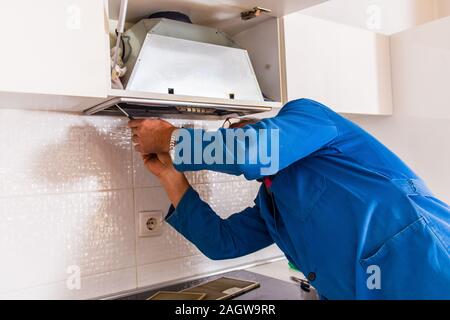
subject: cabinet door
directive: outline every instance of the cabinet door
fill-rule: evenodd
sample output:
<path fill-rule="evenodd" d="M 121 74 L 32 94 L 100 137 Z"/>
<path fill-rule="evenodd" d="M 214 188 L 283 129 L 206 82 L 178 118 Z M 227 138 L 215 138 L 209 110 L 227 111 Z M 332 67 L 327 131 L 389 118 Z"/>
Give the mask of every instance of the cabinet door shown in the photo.
<path fill-rule="evenodd" d="M 310 7 L 320 4 L 329 0 L 217 0 L 221 3 L 242 8 L 250 9 L 256 7 L 260 7 L 272 10 L 271 11 L 271 14 L 278 17 L 281 17 L 289 13 L 295 12 Z"/>
<path fill-rule="evenodd" d="M 105 20 L 105 5 L 103 0 L 18 0 L 8 1 L 0 1 L 0 26 L 2 31 L 0 57 L 1 68 L 0 91 L 9 92 L 85 96 L 106 96 L 109 78 L 107 35 Z"/>
<path fill-rule="evenodd" d="M 345 113 L 368 114 L 392 114 L 392 93 L 390 59 L 389 37 L 366 30 L 352 27 L 308 16 L 301 13 L 295 13 L 286 16 L 284 20 L 286 63 L 287 99 L 292 100 L 300 98 L 310 98 L 326 104 L 338 112 Z"/>

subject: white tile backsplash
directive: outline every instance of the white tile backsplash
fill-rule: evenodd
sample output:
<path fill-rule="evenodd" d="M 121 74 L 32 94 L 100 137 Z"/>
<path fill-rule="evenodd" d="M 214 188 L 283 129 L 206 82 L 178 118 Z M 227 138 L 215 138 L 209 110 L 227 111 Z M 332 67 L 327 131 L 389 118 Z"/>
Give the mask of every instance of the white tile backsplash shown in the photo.
<path fill-rule="evenodd" d="M 204 275 L 238 267 L 243 266 L 251 265 L 265 260 L 269 260 L 281 256 L 281 251 L 274 245 L 266 249 L 260 251 L 256 253 L 235 259 L 217 261 L 209 260 L 206 256 L 199 254 L 172 260 L 158 262 L 150 264 L 138 266 L 137 270 L 138 278 L 138 287 L 152 286 L 161 283 L 188 278 L 200 275 Z"/>
<path fill-rule="evenodd" d="M 209 184 L 194 185 L 194 187 L 204 201 L 208 202 L 218 215 L 225 218 L 248 207 L 253 205 L 253 201 L 259 187 L 259 183 L 245 182 L 224 182 Z M 189 242 L 166 223 L 163 223 L 163 236 L 142 238 L 136 235 L 137 241 L 137 265 L 139 266 L 182 257 L 187 257 L 200 254 L 200 252 Z M 140 211 L 162 211 L 165 216 L 170 206 L 170 202 L 161 186 L 154 188 L 144 188 L 135 190 L 136 228 L 138 228 L 138 216 Z"/>
<path fill-rule="evenodd" d="M 158 179 L 147 170 L 144 165 L 141 157 L 139 153 L 133 151 L 134 173 L 134 187 L 138 188 L 159 187 L 160 185 Z M 239 182 L 243 182 L 247 181 L 242 177 L 239 177 L 216 172 L 204 171 L 200 171 L 196 172 L 187 172 L 186 176 L 188 180 L 191 184 L 204 184 L 222 182 L 230 182 L 235 181 Z"/>
<path fill-rule="evenodd" d="M 244 180 L 240 181 L 220 182 L 214 183 L 193 185 L 194 189 L 198 192 L 201 198 L 209 204 L 215 212 L 219 214 L 222 218 L 226 218 L 232 214 L 241 211 L 250 206 L 254 206 L 254 200 L 261 184 L 257 182 L 250 182 Z"/>
<path fill-rule="evenodd" d="M 133 150 L 132 154 L 134 167 L 133 174 L 134 188 L 138 188 L 159 187 L 160 185 L 158 179 L 147 170 L 144 165 L 142 158 L 139 153 Z"/>
<path fill-rule="evenodd" d="M 215 183 L 222 182 L 243 182 L 247 181 L 241 176 L 237 176 L 229 175 L 217 172 L 205 171 L 199 171 L 197 172 L 189 172 L 185 174 L 187 178 L 192 185 L 201 184 Z"/>
<path fill-rule="evenodd" d="M 2 260 L 0 267 L 0 292 L 20 289 L 29 286 L 36 286 L 65 280 L 68 276 L 67 271 L 70 266 L 78 266 L 82 277 L 135 266 L 135 255 L 133 197 L 131 190 L 118 191 L 98 192 L 7 198 L 0 199 L 0 238 L 0 249 Z"/>
<path fill-rule="evenodd" d="M 280 256 L 281 252 L 275 245 L 244 257 L 222 261 L 213 261 L 202 255 L 197 249 L 174 230 L 169 225 L 165 224 L 164 236 L 155 238 L 137 238 L 138 283 L 140 287 L 150 286 L 161 282 L 165 282 L 223 270 L 241 265 L 246 265 Z M 242 181 L 237 181 L 192 185 L 203 200 L 209 203 L 216 213 L 225 218 L 248 207 L 253 205 L 260 183 Z M 161 210 L 166 211 L 170 204 L 162 188 L 146 188 L 137 190 L 135 194 L 136 204 L 136 215 L 141 210 Z"/>
<path fill-rule="evenodd" d="M 108 117 L 88 117 L 65 113 L 0 109 L 0 257 L 0 299 L 83 299 L 109 295 L 146 286 L 229 268 L 280 255 L 279 249 L 273 247 L 239 259 L 212 262 L 166 223 L 162 236 L 139 239 L 136 231 L 138 212 L 142 210 L 168 210 L 169 200 L 156 178 L 146 171 L 139 156 L 132 149 L 129 132 L 124 118 Z M 202 196 L 223 218 L 252 204 L 258 188 L 258 183 L 245 182 L 244 178 L 209 172 L 187 173 L 188 178 Z M 177 126 L 189 125 L 197 128 L 216 129 L 222 124 L 217 121 L 212 122 L 171 120 Z M 73 274 L 67 272 L 72 265 L 80 269 L 80 289 L 69 289 L 66 282 Z"/>
<path fill-rule="evenodd" d="M 167 261 L 163 261 L 138 267 L 137 271 L 138 275 L 138 287 L 154 286 L 153 285 L 179 279 L 188 278 L 197 275 L 201 275 L 210 273 L 241 265 L 250 264 L 254 261 L 251 255 L 237 259 L 220 261 L 213 261 L 202 255 L 198 254 L 196 255 Z"/>
<path fill-rule="evenodd" d="M 137 265 L 144 265 L 177 258 L 191 256 L 199 253 L 197 249 L 182 236 L 165 222 L 163 224 L 163 235 L 159 236 L 142 238 L 136 233 L 137 252 Z M 136 228 L 138 228 L 138 215 L 140 211 L 150 211 L 161 210 L 165 216 L 170 206 L 170 202 L 163 188 L 159 187 L 157 188 L 145 188 L 135 190 L 136 216 Z"/>
<path fill-rule="evenodd" d="M 108 296 L 112 293 L 118 293 L 135 289 L 136 287 L 136 267 L 111 271 L 106 273 L 98 274 L 81 278 L 79 289 L 68 286 L 66 281 L 62 281 L 34 287 L 30 287 L 20 290 L 12 291 L 5 294 L 0 294 L 0 299 L 4 300 L 21 299 L 19 300 L 46 299 L 52 300 L 69 299 L 73 300 L 88 299 L 95 297 L 99 297 Z"/>
<path fill-rule="evenodd" d="M 8 110 L 2 109 L 0 113 L 0 197 L 41 194 L 75 192 L 80 192 L 132 188 L 132 178 L 130 174 L 132 167 L 132 162 L 130 150 L 130 134 L 126 127 L 126 122 L 120 118 L 98 117 L 84 117 L 67 113 L 25 111 L 21 110 Z"/>

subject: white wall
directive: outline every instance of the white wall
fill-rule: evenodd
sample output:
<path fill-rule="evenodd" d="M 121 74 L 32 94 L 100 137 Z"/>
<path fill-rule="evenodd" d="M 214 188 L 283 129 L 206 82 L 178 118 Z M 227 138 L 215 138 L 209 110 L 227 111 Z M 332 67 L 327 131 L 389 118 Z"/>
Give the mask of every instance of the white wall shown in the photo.
<path fill-rule="evenodd" d="M 306 15 L 301 12 L 297 12 L 284 17 L 286 64 L 286 89 L 288 101 L 306 97 L 316 100 L 328 105 L 337 112 L 347 113 L 387 115 L 392 113 L 393 106 L 392 97 L 390 51 L 390 45 L 389 36 L 376 33 L 371 31 L 326 20 Z"/>
<path fill-rule="evenodd" d="M 331 0 L 324 3 L 301 11 L 305 14 L 333 21 L 364 28 L 370 27 L 371 30 L 389 35 L 433 20 L 439 18 L 450 15 L 450 0 Z M 372 29 L 373 25 L 374 10 L 379 10 L 380 23 L 379 28 Z"/>
<path fill-rule="evenodd" d="M 185 277 L 211 272 L 280 255 L 276 247 L 239 259 L 220 262 L 210 261 L 166 224 L 163 236 L 151 238 L 139 238 L 136 234 L 136 216 L 140 210 L 168 210 L 169 202 L 163 190 L 155 179 L 144 169 L 138 156 L 131 150 L 130 136 L 124 119 L 109 117 L 85 117 L 72 114 L 0 109 L 0 256 L 0 298 L 40 298 L 44 299 L 91 298 L 134 289 Z M 258 184 L 246 182 L 239 178 L 212 173 L 202 173 L 188 176 L 202 196 L 224 217 L 251 205 L 258 188 Z M 67 273 L 69 266 L 79 266 L 81 273 L 81 289 L 71 291 L 67 286 L 67 281 L 73 278 Z M 218 123 L 196 123 L 196 125 L 216 126 Z"/>
<path fill-rule="evenodd" d="M 367 9 L 371 4 L 381 7 L 381 29 L 377 31 L 390 35 L 392 79 L 394 107 L 394 115 L 386 117 L 374 116 L 347 116 L 372 133 L 410 165 L 428 184 L 438 197 L 450 204 L 450 107 L 450 17 L 450 0 L 331 0 L 323 4 L 301 11 L 309 15 L 367 29 Z"/>
<path fill-rule="evenodd" d="M 359 124 L 373 133 L 402 157 L 418 174 L 424 178 L 435 193 L 443 200 L 450 204 L 450 55 L 450 18 L 444 18 L 395 35 L 391 37 L 391 50 L 394 104 L 394 117 L 353 117 Z"/>

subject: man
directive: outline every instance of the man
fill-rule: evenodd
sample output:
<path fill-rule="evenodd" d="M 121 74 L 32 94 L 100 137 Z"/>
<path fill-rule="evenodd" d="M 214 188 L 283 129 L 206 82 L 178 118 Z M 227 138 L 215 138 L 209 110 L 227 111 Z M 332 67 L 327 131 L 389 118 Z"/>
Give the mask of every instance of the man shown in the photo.
<path fill-rule="evenodd" d="M 450 210 L 448 205 L 436 199 L 421 179 L 414 174 L 398 157 L 365 131 L 321 104 L 310 100 L 303 99 L 288 103 L 276 117 L 249 124 L 240 129 L 219 129 L 220 158 L 243 152 L 248 156 L 258 147 L 278 146 L 279 158 L 276 170 L 264 173 L 264 164 L 260 160 L 241 163 L 214 162 L 194 158 L 195 152 L 177 150 L 184 140 L 194 148 L 205 151 L 209 144 L 199 138 L 204 132 L 192 129 L 177 129 L 163 120 L 138 120 L 130 122 L 136 149 L 143 154 L 147 168 L 158 176 L 173 205 L 165 220 L 212 259 L 227 259 L 246 255 L 276 243 L 291 263 L 304 273 L 323 298 L 332 299 L 450 299 Z M 189 185 L 182 172 L 206 169 L 237 175 L 243 174 L 247 179 L 260 179 L 264 180 L 254 206 L 223 220 L 209 207 Z M 244 135 L 233 134 L 237 130 L 249 132 L 272 131 L 278 133 L 251 141 Z"/>

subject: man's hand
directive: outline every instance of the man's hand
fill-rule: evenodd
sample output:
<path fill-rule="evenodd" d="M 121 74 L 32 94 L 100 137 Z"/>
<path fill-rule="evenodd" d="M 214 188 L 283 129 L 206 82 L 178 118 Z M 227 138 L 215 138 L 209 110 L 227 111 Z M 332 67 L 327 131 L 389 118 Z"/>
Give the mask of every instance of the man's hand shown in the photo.
<path fill-rule="evenodd" d="M 153 174 L 160 179 L 164 178 L 171 174 L 175 173 L 176 169 L 174 168 L 169 154 L 165 153 L 163 154 L 154 154 L 142 155 L 144 162 L 146 168 Z"/>
<path fill-rule="evenodd" d="M 148 119 L 144 120 L 132 120 L 127 124 L 132 130 L 133 135 L 132 140 L 135 144 L 135 150 L 144 155 L 153 154 L 165 153 L 169 152 L 170 139 L 173 132 L 176 128 L 166 121 L 159 119 L 152 120 Z"/>
<path fill-rule="evenodd" d="M 165 153 L 156 155 L 155 154 L 143 155 L 144 163 L 147 169 L 159 178 L 160 181 L 167 193 L 169 198 L 174 206 L 176 208 L 186 192 L 189 188 L 189 183 L 184 175 L 176 170 L 173 166 L 172 161 L 169 154 Z"/>

